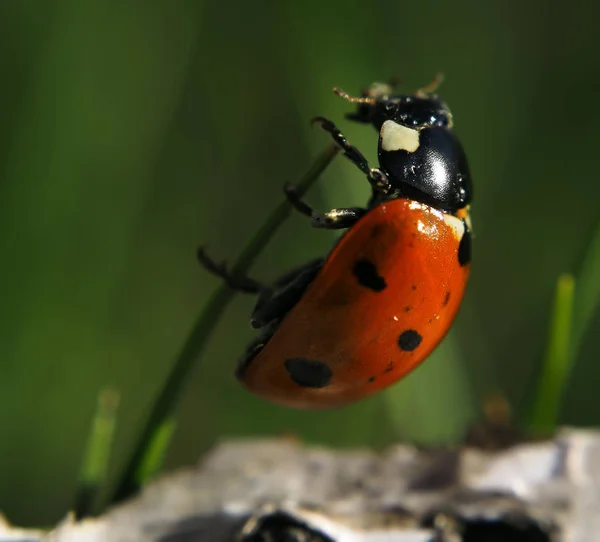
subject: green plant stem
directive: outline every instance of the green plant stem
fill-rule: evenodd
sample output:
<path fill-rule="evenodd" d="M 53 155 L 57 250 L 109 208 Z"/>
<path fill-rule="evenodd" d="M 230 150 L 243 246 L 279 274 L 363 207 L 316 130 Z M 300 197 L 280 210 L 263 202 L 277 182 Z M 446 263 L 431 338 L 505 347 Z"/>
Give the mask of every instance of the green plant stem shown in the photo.
<path fill-rule="evenodd" d="M 600 303 L 600 222 L 598 222 L 594 229 L 591 240 L 586 250 L 585 256 L 576 275 L 577 285 L 577 290 L 575 293 L 573 323 L 573 335 L 571 343 L 571 354 L 574 358 L 578 355 L 580 346 Z"/>
<path fill-rule="evenodd" d="M 558 278 L 546 353 L 535 401 L 531 423 L 531 429 L 534 434 L 544 435 L 552 432 L 556 426 L 563 393 L 573 361 L 571 350 L 573 308 L 575 289 L 575 281 L 572 275 L 564 274 Z"/>
<path fill-rule="evenodd" d="M 90 432 L 87 446 L 80 472 L 73 510 L 78 519 L 86 516 L 92 513 L 97 502 L 99 494 L 105 486 L 107 477 L 108 467 L 116 423 L 119 400 L 119 394 L 111 389 L 101 390 L 98 397 L 97 406 Z"/>
<path fill-rule="evenodd" d="M 136 444 L 132 455 L 117 486 L 111 502 L 119 502 L 139 490 L 142 480 L 137 476 L 141 471 L 140 465 L 147 465 L 146 457 L 148 453 L 156 453 L 151 444 L 157 442 L 156 436 L 162 429 L 164 425 L 172 420 L 182 391 L 183 385 L 205 347 L 215 327 L 228 304 L 233 298 L 234 292 L 223 284 L 212 295 L 197 319 L 159 395 L 154 404 L 148 419 Z M 290 215 L 292 208 L 286 200 L 276 208 L 253 237 L 232 268 L 233 274 L 245 274 L 257 257 L 274 235 L 280 225 Z M 299 195 L 305 194 L 332 161 L 339 151 L 336 146 L 331 145 L 321 154 L 296 187 Z"/>
<path fill-rule="evenodd" d="M 139 465 L 134 477 L 140 487 L 141 487 L 151 480 L 161 468 L 176 427 L 176 421 L 174 416 L 165 420 L 159 428 L 154 432 L 152 441 L 149 443 L 141 463 Z"/>

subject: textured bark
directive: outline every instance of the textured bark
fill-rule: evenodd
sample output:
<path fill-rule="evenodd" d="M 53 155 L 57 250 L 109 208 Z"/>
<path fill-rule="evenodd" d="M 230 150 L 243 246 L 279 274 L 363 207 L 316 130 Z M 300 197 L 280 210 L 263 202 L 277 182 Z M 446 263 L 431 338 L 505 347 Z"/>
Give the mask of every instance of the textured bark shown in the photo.
<path fill-rule="evenodd" d="M 291 440 L 228 441 L 218 445 L 195 467 L 167 475 L 149 485 L 137 498 L 112 509 L 99 518 L 78 523 L 68 519 L 50 533 L 20 532 L 0 523 L 0 540 L 110 542 L 160 541 L 164 542 L 241 540 L 246 541 L 350 542 L 509 541 L 543 542 L 547 541 L 596 542 L 600 531 L 600 432 L 564 429 L 550 441 L 520 444 L 496 453 L 467 447 L 452 449 L 422 449 L 409 445 L 395 445 L 381 452 L 367 450 L 343 451 L 304 446 Z"/>

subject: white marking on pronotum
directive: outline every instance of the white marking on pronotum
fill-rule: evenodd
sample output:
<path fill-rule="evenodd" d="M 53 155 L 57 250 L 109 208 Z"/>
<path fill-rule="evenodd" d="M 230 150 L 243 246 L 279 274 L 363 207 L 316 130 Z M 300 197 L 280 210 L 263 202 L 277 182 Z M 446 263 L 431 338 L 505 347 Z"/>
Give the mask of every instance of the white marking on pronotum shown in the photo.
<path fill-rule="evenodd" d="M 395 151 L 402 150 L 413 153 L 419 148 L 419 131 L 406 127 L 390 120 L 386 120 L 382 126 L 380 134 L 383 151 Z"/>
<path fill-rule="evenodd" d="M 456 217 L 452 215 L 444 213 L 444 220 L 448 226 L 452 228 L 455 235 L 456 239 L 460 241 L 462 237 L 465 232 L 465 227 L 463 221 Z"/>

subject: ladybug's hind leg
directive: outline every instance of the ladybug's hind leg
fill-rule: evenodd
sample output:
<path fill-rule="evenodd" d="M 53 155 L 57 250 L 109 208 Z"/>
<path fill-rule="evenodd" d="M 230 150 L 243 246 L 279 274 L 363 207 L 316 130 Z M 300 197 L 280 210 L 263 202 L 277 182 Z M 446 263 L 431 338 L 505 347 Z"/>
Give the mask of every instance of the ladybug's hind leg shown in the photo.
<path fill-rule="evenodd" d="M 299 197 L 294 187 L 288 184 L 283 187 L 287 198 L 295 209 L 304 215 L 312 218 L 312 226 L 317 228 L 332 229 L 344 229 L 353 226 L 355 222 L 365 214 L 367 210 L 361 207 L 341 208 L 333 209 L 327 212 L 323 213 L 316 211 Z"/>
<path fill-rule="evenodd" d="M 251 325 L 255 328 L 261 328 L 275 321 L 281 320 L 296 304 L 300 299 L 323 265 L 325 259 L 319 258 L 292 270 L 281 277 L 267 290 L 266 288 L 259 298 L 251 318 Z"/>
<path fill-rule="evenodd" d="M 227 268 L 225 262 L 217 263 L 206 253 L 204 247 L 200 247 L 197 252 L 197 256 L 200 263 L 203 267 L 213 274 L 223 279 L 228 286 L 235 291 L 240 292 L 254 294 L 260 294 L 268 289 L 260 282 L 247 276 L 234 274 Z"/>

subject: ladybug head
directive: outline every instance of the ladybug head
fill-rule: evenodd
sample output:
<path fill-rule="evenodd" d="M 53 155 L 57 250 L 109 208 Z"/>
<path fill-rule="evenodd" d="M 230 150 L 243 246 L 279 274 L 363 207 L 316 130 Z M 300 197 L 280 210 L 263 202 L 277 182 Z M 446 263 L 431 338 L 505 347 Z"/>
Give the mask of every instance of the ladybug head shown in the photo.
<path fill-rule="evenodd" d="M 375 83 L 364 91 L 361 98 L 349 98 L 340 91 L 336 92 L 357 104 L 357 111 L 346 116 L 351 120 L 371 124 L 379 131 L 378 151 L 380 167 L 386 174 L 390 182 L 391 189 L 386 199 L 401 197 L 412 199 L 446 212 L 454 213 L 468 205 L 472 197 L 472 184 L 467 160 L 461 144 L 452 130 L 452 114 L 444 102 L 434 93 L 422 89 L 411 95 L 392 95 L 390 85 Z"/>
<path fill-rule="evenodd" d="M 357 104 L 357 108 L 355 112 L 347 114 L 346 118 L 356 122 L 372 124 L 378 131 L 387 119 L 393 118 L 400 119 L 405 125 L 417 127 L 432 126 L 452 126 L 452 114 L 446 105 L 437 95 L 425 90 L 419 90 L 410 95 L 392 94 L 393 90 L 390 84 L 375 83 L 363 90 L 360 98 L 354 98 L 341 91 L 334 89 L 337 94 L 346 99 Z"/>

